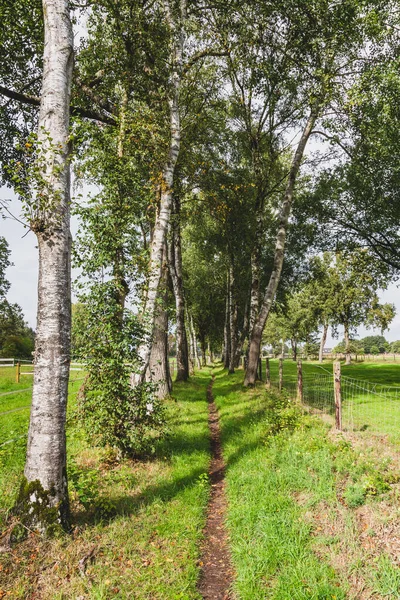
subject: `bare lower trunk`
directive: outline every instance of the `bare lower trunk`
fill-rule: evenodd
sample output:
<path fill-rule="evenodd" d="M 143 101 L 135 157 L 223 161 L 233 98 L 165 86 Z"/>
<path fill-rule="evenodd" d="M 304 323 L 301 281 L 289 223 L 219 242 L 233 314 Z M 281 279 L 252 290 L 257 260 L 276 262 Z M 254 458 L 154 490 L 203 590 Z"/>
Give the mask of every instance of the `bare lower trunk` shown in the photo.
<path fill-rule="evenodd" d="M 202 355 L 201 360 L 201 366 L 204 367 L 205 367 L 207 363 L 206 358 L 206 343 L 205 336 L 202 334 L 200 334 L 200 343 Z"/>
<path fill-rule="evenodd" d="M 349 328 L 347 323 L 345 323 L 344 326 L 344 330 L 345 350 L 345 364 L 350 366 L 351 362 L 350 339 L 349 334 Z"/>
<path fill-rule="evenodd" d="M 177 370 L 176 381 L 186 381 L 189 376 L 189 366 L 188 347 L 185 323 L 185 301 L 183 288 L 182 265 L 181 240 L 179 218 L 180 220 L 180 204 L 178 199 L 175 199 L 175 203 L 174 220 L 172 224 L 172 233 L 169 248 L 169 267 L 175 299 L 176 311 L 176 348 Z"/>
<path fill-rule="evenodd" d="M 325 323 L 323 328 L 323 332 L 321 338 L 319 352 L 319 362 L 322 363 L 323 361 L 323 354 L 326 341 L 327 337 L 328 328 L 328 324 Z"/>
<path fill-rule="evenodd" d="M 183 31 L 183 21 L 185 17 L 185 2 L 181 1 L 181 23 L 177 24 L 168 3 L 164 4 L 167 11 L 167 20 L 175 39 L 172 56 L 173 70 L 171 79 L 172 87 L 172 93 L 169 100 L 170 114 L 170 143 L 168 159 L 162 174 L 160 205 L 154 228 L 150 254 L 150 265 L 146 299 L 143 314 L 147 322 L 149 334 L 139 347 L 138 352 L 140 362 L 139 372 L 131 375 L 131 384 L 135 386 L 143 381 L 146 373 L 150 357 L 155 318 L 156 301 L 161 275 L 163 248 L 170 220 L 172 201 L 174 173 L 180 150 L 181 134 L 179 103 L 184 38 Z"/>
<path fill-rule="evenodd" d="M 255 243 L 251 257 L 251 281 L 250 304 L 249 326 L 251 332 L 258 316 L 260 297 L 260 246 L 261 242 L 260 240 L 261 236 L 256 233 L 254 244 Z M 258 230 L 259 225 L 258 223 L 257 228 Z"/>
<path fill-rule="evenodd" d="M 287 226 L 293 200 L 293 193 L 295 184 L 306 145 L 317 118 L 317 108 L 313 108 L 308 119 L 303 131 L 292 162 L 281 210 L 279 218 L 279 223 L 276 241 L 273 267 L 260 311 L 250 335 L 248 360 L 244 384 L 245 386 L 254 385 L 256 380 L 259 355 L 263 330 L 273 303 L 280 278 L 283 265 Z"/>
<path fill-rule="evenodd" d="M 235 368 L 235 362 L 237 342 L 237 303 L 235 297 L 235 285 L 233 269 L 231 266 L 230 270 L 229 283 L 229 294 L 230 304 L 229 308 L 230 340 L 229 367 L 229 373 L 233 375 Z"/>
<path fill-rule="evenodd" d="M 226 302 L 225 314 L 224 337 L 224 354 L 223 358 L 224 368 L 229 369 L 230 355 L 230 305 L 229 282 L 227 287 Z"/>
<path fill-rule="evenodd" d="M 192 328 L 192 320 L 191 316 L 186 309 L 186 319 L 187 333 L 187 337 L 189 340 L 189 358 L 190 374 L 194 374 L 196 364 L 195 361 L 194 338 L 194 334 Z"/>
<path fill-rule="evenodd" d="M 65 428 L 69 373 L 70 349 L 70 288 L 69 173 L 68 158 L 69 112 L 73 59 L 73 36 L 67 0 L 43 0 L 45 35 L 43 79 L 38 132 L 38 163 L 39 180 L 36 200 L 38 207 L 31 221 L 31 227 L 37 234 L 39 253 L 38 307 L 35 352 L 35 366 L 26 462 L 24 473 L 25 477 L 15 508 L 24 523 L 46 532 L 48 526 L 69 528 L 69 509 L 66 470 L 66 451 Z"/>
<path fill-rule="evenodd" d="M 243 348 L 244 343 L 248 335 L 249 329 L 249 323 L 248 306 L 246 305 L 244 313 L 243 326 L 242 330 L 237 346 L 235 360 L 235 368 L 238 368 L 240 365 L 240 359 L 242 354 Z"/>
<path fill-rule="evenodd" d="M 163 270 L 162 282 L 159 289 L 160 293 L 156 308 L 153 341 L 150 355 L 149 364 L 150 380 L 158 386 L 154 394 L 160 399 L 167 397 L 171 392 L 169 364 L 168 363 L 168 323 L 167 300 L 167 269 L 165 264 Z"/>
<path fill-rule="evenodd" d="M 293 339 L 291 341 L 292 351 L 293 357 L 292 357 L 295 362 L 297 359 L 297 341 Z"/>
<path fill-rule="evenodd" d="M 193 318 L 192 316 L 191 318 L 191 329 L 193 337 L 194 357 L 195 363 L 198 368 L 201 368 L 201 362 L 199 356 L 198 349 L 196 332 L 194 327 Z"/>

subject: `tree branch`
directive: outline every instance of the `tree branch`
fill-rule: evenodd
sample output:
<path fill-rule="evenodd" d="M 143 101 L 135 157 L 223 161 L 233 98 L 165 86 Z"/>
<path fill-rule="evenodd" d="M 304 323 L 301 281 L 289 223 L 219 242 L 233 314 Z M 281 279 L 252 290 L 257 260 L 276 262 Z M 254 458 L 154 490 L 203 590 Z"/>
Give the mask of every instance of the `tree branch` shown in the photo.
<path fill-rule="evenodd" d="M 347 155 L 351 158 L 353 158 L 353 154 L 349 151 L 347 147 L 339 141 L 336 137 L 330 136 L 324 132 L 319 130 L 315 130 L 311 133 L 314 134 L 320 135 L 322 136 L 329 140 L 334 142 L 342 148 Z"/>
<path fill-rule="evenodd" d="M 74 106 L 71 106 L 71 115 L 78 116 L 109 125 L 115 126 L 118 122 L 110 115 L 103 115 L 95 111 Z M 40 103 L 40 98 L 21 93 L 4 87 L 5 86 L 0 86 L 0 95 L 1 95 L 26 105 L 39 107 Z"/>
<path fill-rule="evenodd" d="M 216 57 L 229 55 L 227 51 L 217 51 L 210 49 L 206 49 L 194 55 L 183 67 L 182 72 L 182 76 L 185 76 L 190 69 L 191 69 L 194 64 L 203 58 L 209 56 L 214 56 Z"/>

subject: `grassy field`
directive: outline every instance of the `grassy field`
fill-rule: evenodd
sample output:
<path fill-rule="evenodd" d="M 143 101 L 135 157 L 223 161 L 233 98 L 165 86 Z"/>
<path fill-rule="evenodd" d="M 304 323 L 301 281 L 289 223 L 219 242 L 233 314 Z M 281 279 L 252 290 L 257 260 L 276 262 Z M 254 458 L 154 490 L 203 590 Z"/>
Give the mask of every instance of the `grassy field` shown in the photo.
<path fill-rule="evenodd" d="M 398 472 L 389 458 L 383 459 L 375 448 L 363 447 L 356 451 L 342 436 L 330 437 L 329 426 L 316 417 L 302 416 L 292 403 L 272 398 L 259 389 L 243 391 L 241 373 L 229 377 L 219 370 L 214 387 L 214 396 L 221 415 L 224 455 L 228 466 L 227 475 L 229 508 L 228 516 L 233 560 L 236 573 L 235 592 L 240 600 L 319 600 L 400 598 L 400 570 L 395 566 L 399 529 L 398 489 L 389 483 L 397 480 Z"/>
<path fill-rule="evenodd" d="M 208 480 L 209 446 L 207 419 L 206 389 L 210 376 L 207 370 L 184 386 L 176 384 L 173 398 L 167 404 L 170 434 L 159 446 L 155 457 L 148 461 L 118 460 L 112 453 L 89 446 L 77 424 L 70 423 L 68 429 L 69 474 L 74 524 L 73 535 L 50 541 L 41 541 L 33 534 L 10 554 L 0 554 L 0 598 L 38 598 L 45 600 L 87 598 L 99 600 L 111 598 L 164 599 L 198 598 L 196 587 L 199 571 L 198 558 L 209 488 Z M 3 477 L 7 484 L 2 502 L 3 514 L 12 504 L 17 483 L 23 464 L 23 451 L 15 457 L 13 473 L 3 467 Z M 87 567 L 83 576 L 80 566 L 82 559 Z"/>
<path fill-rule="evenodd" d="M 0 373 L 0 488 L 2 492 L 0 496 L 0 527 L 4 522 L 5 516 L 18 488 L 18 482 L 21 475 L 25 458 L 30 407 L 33 380 L 32 376 L 22 376 L 20 383 L 16 383 L 15 374 L 15 368 L 1 368 Z M 74 399 L 81 384 L 84 372 L 72 371 L 70 376 L 69 393 L 70 407 L 74 407 Z M 21 372 L 29 370 L 24 367 Z"/>
<path fill-rule="evenodd" d="M 228 504 L 227 524 L 235 576 L 234 600 L 381 600 L 400 597 L 400 506 L 400 455 L 388 442 L 367 432 L 340 435 L 332 431 L 329 422 L 301 412 L 295 403 L 274 393 L 267 394 L 262 383 L 254 389 L 243 389 L 243 371 L 230 376 L 219 367 L 215 367 L 214 399 L 219 409 L 226 471 Z M 10 552 L 0 553 L 0 598 L 58 600 L 109 600 L 113 599 L 164 600 L 200 600 L 197 588 L 201 539 L 209 493 L 208 467 L 210 459 L 206 396 L 211 370 L 206 368 L 185 384 L 175 384 L 174 397 L 166 402 L 170 435 L 158 444 L 156 455 L 148 461 L 119 460 L 112 451 L 90 447 L 82 430 L 70 412 L 68 428 L 69 480 L 74 527 L 73 533 L 54 540 L 43 540 L 32 534 Z M 23 467 L 25 442 L 17 443 L 0 469 L 2 480 L 1 517 L 3 521 L 12 504 Z"/>
<path fill-rule="evenodd" d="M 348 366 L 341 364 L 342 381 L 343 419 L 344 427 L 350 430 L 368 430 L 369 432 L 388 435 L 393 442 L 400 443 L 400 364 L 374 363 L 354 363 Z M 306 403 L 327 413 L 334 414 L 333 378 L 332 362 L 325 361 L 322 366 L 317 363 L 304 361 L 303 365 L 304 393 Z M 284 386 L 291 394 L 295 394 L 297 377 L 297 367 L 295 362 L 290 360 L 284 360 Z M 278 360 L 270 360 L 272 382 L 277 386 L 278 378 Z M 265 362 L 263 362 L 263 374 L 265 374 Z"/>

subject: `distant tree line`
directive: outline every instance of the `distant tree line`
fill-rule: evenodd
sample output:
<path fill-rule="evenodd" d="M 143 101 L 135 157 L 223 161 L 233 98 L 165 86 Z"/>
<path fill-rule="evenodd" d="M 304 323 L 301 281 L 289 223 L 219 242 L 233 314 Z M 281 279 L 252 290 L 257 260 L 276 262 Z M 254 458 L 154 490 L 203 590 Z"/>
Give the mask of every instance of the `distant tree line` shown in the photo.
<path fill-rule="evenodd" d="M 10 251 L 6 240 L 0 236 L 0 356 L 4 358 L 12 357 L 24 359 L 32 359 L 32 353 L 34 349 L 34 331 L 28 325 L 25 320 L 21 307 L 16 303 L 10 303 L 6 296 L 10 286 L 5 273 L 7 267 L 11 266 L 10 257 Z"/>

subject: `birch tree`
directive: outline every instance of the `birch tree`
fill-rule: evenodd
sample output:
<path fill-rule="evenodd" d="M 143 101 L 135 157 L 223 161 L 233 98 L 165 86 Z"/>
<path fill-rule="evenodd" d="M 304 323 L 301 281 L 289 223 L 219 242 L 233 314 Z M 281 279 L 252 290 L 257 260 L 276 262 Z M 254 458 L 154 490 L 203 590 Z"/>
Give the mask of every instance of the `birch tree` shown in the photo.
<path fill-rule="evenodd" d="M 181 0 L 178 8 L 168 1 L 164 3 L 165 16 L 170 30 L 171 38 L 171 52 L 170 56 L 171 68 L 170 86 L 168 99 L 170 126 L 170 139 L 167 159 L 161 175 L 160 188 L 160 202 L 154 227 L 150 251 L 149 270 L 146 299 L 143 309 L 144 316 L 148 323 L 148 335 L 139 347 L 138 353 L 141 363 L 139 367 L 139 373 L 133 373 L 131 377 L 131 385 L 136 385 L 144 380 L 151 353 L 153 332 L 155 319 L 158 290 L 161 278 L 163 250 L 170 220 L 173 196 L 174 174 L 180 150 L 181 138 L 181 124 L 179 96 L 181 84 L 183 60 L 184 32 L 186 17 L 186 0 Z"/>
<path fill-rule="evenodd" d="M 30 227 L 37 236 L 39 251 L 38 305 L 35 356 L 35 369 L 26 461 L 23 481 L 17 502 L 16 509 L 24 521 L 43 531 L 50 525 L 60 524 L 67 530 L 69 526 L 69 509 L 66 470 L 66 444 L 65 429 L 70 357 L 70 293 L 69 164 L 69 132 L 70 96 L 73 62 L 73 33 L 67 0 L 43 0 L 44 36 L 43 75 L 37 141 L 36 181 L 30 206 Z"/>

